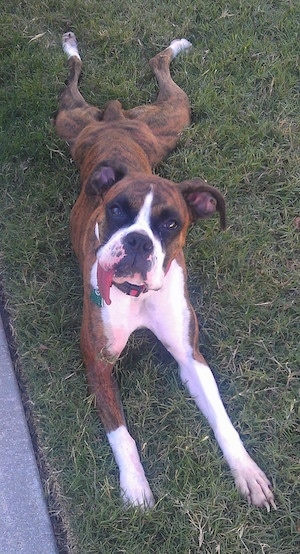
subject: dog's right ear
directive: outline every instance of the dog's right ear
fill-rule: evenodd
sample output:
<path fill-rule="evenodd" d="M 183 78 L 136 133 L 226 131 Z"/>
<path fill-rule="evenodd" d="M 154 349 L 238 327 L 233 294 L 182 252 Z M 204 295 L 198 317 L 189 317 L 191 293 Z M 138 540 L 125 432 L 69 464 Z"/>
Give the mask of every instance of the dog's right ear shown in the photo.
<path fill-rule="evenodd" d="M 102 195 L 113 185 L 124 177 L 125 173 L 119 170 L 114 169 L 112 166 L 104 162 L 95 169 L 87 181 L 85 187 L 85 191 L 87 195 L 91 196 L 98 195 Z"/>

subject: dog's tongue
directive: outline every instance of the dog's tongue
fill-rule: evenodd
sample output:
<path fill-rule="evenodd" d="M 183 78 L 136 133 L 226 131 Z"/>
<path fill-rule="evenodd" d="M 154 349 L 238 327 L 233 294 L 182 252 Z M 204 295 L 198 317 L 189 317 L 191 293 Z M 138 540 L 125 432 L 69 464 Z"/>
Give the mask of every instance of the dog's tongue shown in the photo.
<path fill-rule="evenodd" d="M 103 299 L 107 305 L 111 305 L 110 294 L 110 288 L 112 284 L 113 274 L 114 274 L 113 270 L 109 270 L 107 271 L 102 268 L 98 262 L 97 273 L 97 282 L 99 291 Z"/>

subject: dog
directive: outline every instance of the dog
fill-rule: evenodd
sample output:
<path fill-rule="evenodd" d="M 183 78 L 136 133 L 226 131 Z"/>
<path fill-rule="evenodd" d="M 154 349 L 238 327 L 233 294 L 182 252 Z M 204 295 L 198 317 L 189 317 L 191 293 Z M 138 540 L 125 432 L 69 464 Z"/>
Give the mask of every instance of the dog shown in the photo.
<path fill-rule="evenodd" d="M 71 234 L 72 244 L 82 270 L 84 289 L 81 347 L 89 385 L 119 470 L 121 495 L 125 504 L 146 509 L 154 506 L 155 501 L 141 463 L 137 447 L 127 428 L 117 386 L 112 373 L 114 365 L 124 348 L 131 333 L 138 328 L 149 328 L 178 362 L 181 380 L 208 421 L 233 475 L 237 489 L 255 506 L 276 509 L 270 482 L 246 451 L 224 408 L 213 374 L 198 348 L 198 323 L 187 292 L 187 274 L 183 250 L 188 227 L 199 219 L 205 219 L 218 211 L 221 229 L 225 228 L 225 201 L 220 191 L 200 178 L 187 179 L 178 184 L 153 174 L 153 170 L 177 145 L 181 132 L 190 122 L 190 105 L 186 94 L 173 80 L 170 74 L 170 63 L 180 51 L 190 50 L 191 44 L 185 39 L 175 40 L 168 47 L 151 59 L 149 63 L 159 85 L 159 95 L 154 103 L 125 110 L 117 99 L 110 101 L 104 109 L 88 105 L 77 88 L 82 66 L 75 35 L 70 31 L 62 36 L 63 49 L 69 60 L 68 83 L 61 96 L 55 124 L 58 135 L 69 144 L 72 157 L 80 172 L 82 189 L 71 213 Z"/>

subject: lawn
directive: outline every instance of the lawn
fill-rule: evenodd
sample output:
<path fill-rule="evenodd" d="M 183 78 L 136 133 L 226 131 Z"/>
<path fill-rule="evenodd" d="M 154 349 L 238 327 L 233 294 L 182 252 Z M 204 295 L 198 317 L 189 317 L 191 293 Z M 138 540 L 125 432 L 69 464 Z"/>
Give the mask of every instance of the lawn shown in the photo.
<path fill-rule="evenodd" d="M 300 265 L 299 230 L 299 38 L 300 4 L 295 0 L 199 1 L 67 0 L 63 3 L 53 0 L 9 0 L 1 7 L 0 38 L 2 63 L 0 98 L 1 161 L 0 272 L 2 305 L 17 372 L 60 553 L 99 554 L 199 554 L 296 554 L 300 549 L 299 452 L 299 354 L 300 334 L 299 283 Z M 180 146 L 158 170 L 161 176 L 177 181 L 200 175 L 224 192 L 228 213 L 228 229 L 220 233 L 217 218 L 193 226 L 186 247 L 189 272 L 189 290 L 201 326 L 200 347 L 214 372 L 229 413 L 246 446 L 273 483 L 278 510 L 270 513 L 248 506 L 235 490 L 232 479 L 208 426 L 180 384 L 175 363 L 148 332 L 137 332 L 116 368 L 129 428 L 138 443 L 146 473 L 157 501 L 154 511 L 124 510 L 119 499 L 117 470 L 88 391 L 79 346 L 82 299 L 81 278 L 69 239 L 69 215 L 79 190 L 78 175 L 65 144 L 59 140 L 51 123 L 66 76 L 66 60 L 61 49 L 61 34 L 70 28 L 77 34 L 84 65 L 81 89 L 91 104 L 103 104 L 110 98 L 120 98 L 125 108 L 154 100 L 157 89 L 146 61 L 174 38 L 186 37 L 194 45 L 191 55 L 178 57 L 171 66 L 174 79 L 188 93 L 192 108 L 192 124 L 181 136 Z"/>

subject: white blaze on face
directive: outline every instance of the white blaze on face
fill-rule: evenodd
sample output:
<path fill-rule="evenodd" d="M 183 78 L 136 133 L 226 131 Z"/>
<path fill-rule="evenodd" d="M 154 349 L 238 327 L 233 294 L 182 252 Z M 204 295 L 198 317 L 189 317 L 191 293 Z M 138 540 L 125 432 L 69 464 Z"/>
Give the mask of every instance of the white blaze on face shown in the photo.
<path fill-rule="evenodd" d="M 149 233 L 152 234 L 151 227 L 150 229 L 151 210 L 153 199 L 153 191 L 149 192 L 145 199 L 143 206 L 141 208 L 135 221 L 134 226 L 139 227 L 147 232 L 151 232 Z M 138 229 L 133 229 L 134 231 L 138 231 Z"/>

